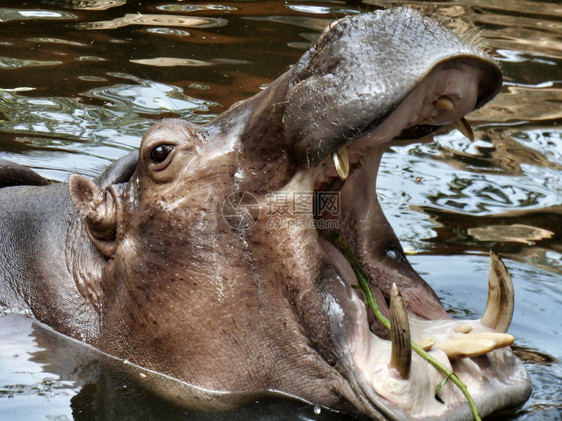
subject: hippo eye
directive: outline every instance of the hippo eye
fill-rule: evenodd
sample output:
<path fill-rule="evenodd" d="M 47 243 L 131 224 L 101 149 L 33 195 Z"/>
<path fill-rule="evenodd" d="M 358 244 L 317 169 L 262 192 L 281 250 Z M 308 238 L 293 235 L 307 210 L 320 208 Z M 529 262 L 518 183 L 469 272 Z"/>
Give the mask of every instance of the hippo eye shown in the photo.
<path fill-rule="evenodd" d="M 160 163 L 164 161 L 165 161 L 169 154 L 173 151 L 174 147 L 173 145 L 165 144 L 161 144 L 152 149 L 150 156 L 152 162 L 155 163 Z"/>

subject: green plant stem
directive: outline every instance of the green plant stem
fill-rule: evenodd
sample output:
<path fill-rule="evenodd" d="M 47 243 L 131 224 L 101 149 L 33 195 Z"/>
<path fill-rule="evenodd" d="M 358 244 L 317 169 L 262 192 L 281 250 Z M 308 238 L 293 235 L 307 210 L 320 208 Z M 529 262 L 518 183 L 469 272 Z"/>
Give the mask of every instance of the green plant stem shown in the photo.
<path fill-rule="evenodd" d="M 354 255 L 351 249 L 346 245 L 341 236 L 338 235 L 336 238 L 339 248 L 351 265 L 355 273 L 360 286 L 364 294 L 366 303 L 371 309 L 376 317 L 387 329 L 391 329 L 390 321 L 380 312 L 378 305 L 369 286 L 370 277 L 363 268 L 361 264 Z M 440 362 L 429 354 L 413 341 L 411 343 L 412 349 L 419 355 L 440 371 L 458 387 L 467 399 L 473 416 L 476 421 L 481 421 L 477 408 L 465 384 L 459 379 L 457 375 L 446 367 Z"/>

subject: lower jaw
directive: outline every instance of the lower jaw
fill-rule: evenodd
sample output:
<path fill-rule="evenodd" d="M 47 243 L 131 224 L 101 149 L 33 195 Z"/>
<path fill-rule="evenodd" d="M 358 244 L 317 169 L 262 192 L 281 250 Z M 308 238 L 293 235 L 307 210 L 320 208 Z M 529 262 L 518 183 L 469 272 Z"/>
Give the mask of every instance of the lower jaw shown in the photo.
<path fill-rule="evenodd" d="M 368 310 L 363 301 L 361 292 L 355 288 L 346 306 L 353 330 L 349 345 L 355 380 L 364 395 L 389 419 L 418 419 L 439 417 L 450 420 L 472 418 L 465 396 L 451 381 L 441 388 L 440 397 L 446 404 L 441 403 L 435 399 L 435 387 L 443 381 L 444 375 L 415 353 L 412 359 L 411 373 L 408 379 L 402 379 L 396 370 L 389 367 L 391 344 L 387 335 L 374 335 L 369 329 Z M 480 357 L 450 360 L 441 349 L 434 347 L 427 350 L 431 355 L 456 374 L 468 387 L 479 407 L 480 415 L 488 414 L 499 408 L 494 404 L 501 400 L 500 407 L 510 407 L 525 400 L 530 386 L 526 372 L 521 363 L 515 357 L 510 348 L 497 349 Z M 425 320 L 409 314 L 413 342 L 420 342 L 430 337 L 437 342 L 445 342 L 464 329 L 470 329 L 472 333 L 492 331 L 478 321 L 457 321 L 449 319 Z M 348 261 L 330 241 L 320 236 L 320 244 L 350 289 L 359 283 Z M 498 392 L 507 384 L 513 384 L 511 394 Z M 378 302 L 384 303 L 383 295 L 379 292 Z"/>
<path fill-rule="evenodd" d="M 372 334 L 366 328 L 359 328 L 352 337 L 351 352 L 357 381 L 363 392 L 378 410 L 390 419 L 435 419 L 460 420 L 473 419 L 465 395 L 450 381 L 441 388 L 439 395 L 444 404 L 435 399 L 435 387 L 444 380 L 444 375 L 415 353 L 412 358 L 410 374 L 408 379 L 402 379 L 396 370 L 389 366 L 391 343 Z M 494 350 L 480 357 L 449 360 L 443 351 L 434 347 L 429 353 L 457 375 L 467 387 L 482 417 L 499 410 L 510 408 L 525 401 L 530 393 L 530 384 L 528 374 L 523 365 L 508 347 Z M 440 321 L 421 321 L 422 324 L 433 324 L 432 329 L 447 332 L 454 331 L 456 326 L 470 324 L 475 332 L 490 331 L 478 321 L 465 322 L 440 320 Z M 414 330 L 418 322 L 413 320 Z M 411 338 L 417 342 L 419 338 Z"/>

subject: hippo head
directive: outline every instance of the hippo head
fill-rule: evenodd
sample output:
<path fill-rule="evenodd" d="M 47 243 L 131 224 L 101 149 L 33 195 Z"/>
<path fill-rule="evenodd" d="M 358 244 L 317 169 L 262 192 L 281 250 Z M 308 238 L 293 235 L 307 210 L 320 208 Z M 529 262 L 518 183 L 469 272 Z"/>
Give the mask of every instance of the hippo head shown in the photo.
<path fill-rule="evenodd" d="M 489 306 L 482 321 L 451 321 L 434 292 L 408 264 L 403 251 L 379 205 L 374 185 L 382 152 L 393 138 L 418 137 L 458 120 L 493 97 L 502 86 L 498 67 L 484 52 L 411 9 L 396 9 L 344 18 L 331 24 L 313 47 L 289 71 L 256 96 L 236 105 L 205 126 L 174 119 L 161 121 L 148 131 L 141 144 L 136 168 L 126 183 L 103 185 L 75 175 L 70 178 L 71 198 L 84 218 L 86 229 L 100 261 L 88 298 L 100 313 L 99 337 L 91 342 L 98 348 L 146 368 L 212 392 L 245 397 L 277 392 L 316 404 L 377 418 L 410 419 L 464 419 L 471 416 L 464 395 L 449 381 L 435 399 L 435 389 L 444 375 L 402 344 L 373 315 L 365 305 L 354 270 L 334 243 L 335 235 L 345 242 L 370 278 L 370 287 L 383 314 L 397 313 L 406 318 L 405 330 L 444 366 L 451 368 L 468 387 L 482 415 L 521 403 L 529 394 L 528 374 L 509 348 L 509 335 L 489 335 L 508 328 L 513 307 L 511 286 L 499 262 L 493 266 Z M 399 287 L 407 310 L 391 311 L 390 300 L 393 283 Z"/>

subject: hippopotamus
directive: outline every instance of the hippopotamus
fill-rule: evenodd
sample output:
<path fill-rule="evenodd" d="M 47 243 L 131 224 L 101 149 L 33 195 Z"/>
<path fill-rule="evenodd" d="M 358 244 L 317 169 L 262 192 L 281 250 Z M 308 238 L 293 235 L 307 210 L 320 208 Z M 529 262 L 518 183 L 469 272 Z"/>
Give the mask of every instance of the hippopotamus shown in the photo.
<path fill-rule="evenodd" d="M 232 408 L 258 396 L 279 395 L 373 419 L 470 419 L 472 415 L 464 395 L 442 373 L 411 350 L 411 340 L 462 379 L 482 416 L 523 403 L 530 393 L 529 375 L 509 346 L 514 338 L 506 333 L 513 313 L 513 287 L 502 260 L 492 254 L 487 308 L 480 320 L 453 320 L 429 285 L 413 270 L 376 197 L 376 176 L 383 151 L 393 139 L 418 138 L 444 126 L 457 125 L 470 135 L 464 116 L 494 98 L 503 82 L 499 66 L 478 43 L 452 33 L 436 21 L 406 7 L 345 17 L 330 24 L 300 60 L 259 94 L 234 105 L 207 124 L 196 125 L 180 119 L 159 120 L 144 136 L 138 150 L 115 162 L 95 180 L 73 173 L 66 182 L 51 183 L 31 170 L 5 161 L 0 167 L 0 235 L 0 301 L 4 309 L 25 312 L 54 329 L 147 372 L 158 374 L 166 383 L 143 374 L 145 388 L 187 405 L 211 409 Z M 382 313 L 392 318 L 390 332 L 365 304 L 356 274 L 339 244 L 344 243 L 368 276 L 368 285 Z M 192 386 L 192 390 L 169 386 L 175 382 Z"/>

